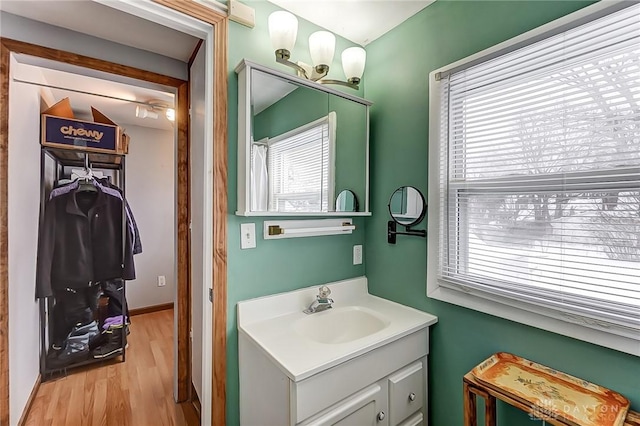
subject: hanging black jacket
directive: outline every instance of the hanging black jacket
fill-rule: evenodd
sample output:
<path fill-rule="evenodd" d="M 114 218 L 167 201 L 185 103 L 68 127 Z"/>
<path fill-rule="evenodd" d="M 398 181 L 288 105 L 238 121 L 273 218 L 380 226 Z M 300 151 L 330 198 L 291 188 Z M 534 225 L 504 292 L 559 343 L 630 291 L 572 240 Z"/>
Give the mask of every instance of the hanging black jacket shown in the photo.
<path fill-rule="evenodd" d="M 52 198 L 46 205 L 44 218 L 39 232 L 36 285 L 36 297 L 45 297 L 52 296 L 53 290 L 86 287 L 97 281 L 121 278 L 128 280 L 136 279 L 132 251 L 132 236 L 127 226 L 123 248 L 123 220 L 122 199 L 105 194 L 96 187 L 97 193 L 78 190 Z"/>

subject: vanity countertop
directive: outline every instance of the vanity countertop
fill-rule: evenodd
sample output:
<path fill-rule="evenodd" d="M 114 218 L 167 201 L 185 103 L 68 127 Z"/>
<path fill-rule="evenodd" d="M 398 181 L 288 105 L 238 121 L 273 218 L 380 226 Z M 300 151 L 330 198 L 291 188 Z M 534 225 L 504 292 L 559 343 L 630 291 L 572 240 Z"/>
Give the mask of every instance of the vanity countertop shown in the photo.
<path fill-rule="evenodd" d="M 238 302 L 238 331 L 256 344 L 294 382 L 300 381 L 315 374 L 436 323 L 437 317 L 415 309 L 369 294 L 366 276 L 327 284 L 331 290 L 331 297 L 334 301 L 332 309 L 308 315 L 303 312 L 316 297 L 320 285 L 285 293 Z M 355 317 L 363 326 L 370 328 L 363 337 L 353 339 L 345 338 L 335 343 L 321 343 L 330 334 L 343 332 L 340 322 L 343 318 L 347 321 Z M 313 329 L 318 324 L 327 324 L 326 328 L 321 330 Z"/>

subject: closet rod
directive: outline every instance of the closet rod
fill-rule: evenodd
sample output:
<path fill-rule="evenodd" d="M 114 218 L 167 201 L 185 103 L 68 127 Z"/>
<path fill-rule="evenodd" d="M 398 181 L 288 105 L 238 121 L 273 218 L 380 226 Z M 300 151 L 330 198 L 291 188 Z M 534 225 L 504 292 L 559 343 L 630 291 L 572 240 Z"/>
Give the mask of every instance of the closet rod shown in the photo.
<path fill-rule="evenodd" d="M 175 108 L 170 104 L 154 104 L 146 102 L 139 101 L 121 98 L 113 96 L 89 92 L 80 90 L 51 85 L 18 79 L 19 78 L 13 78 L 13 82 L 23 83 L 43 87 L 67 91 L 100 97 L 132 103 L 147 106 L 153 108 Z"/>

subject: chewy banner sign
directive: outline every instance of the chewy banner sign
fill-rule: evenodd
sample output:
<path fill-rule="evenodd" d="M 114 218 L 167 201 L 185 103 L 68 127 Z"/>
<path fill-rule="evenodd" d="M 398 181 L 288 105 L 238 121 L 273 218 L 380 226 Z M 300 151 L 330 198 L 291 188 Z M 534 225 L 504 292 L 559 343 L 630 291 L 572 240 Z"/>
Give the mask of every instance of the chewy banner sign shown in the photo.
<path fill-rule="evenodd" d="M 116 150 L 117 127 L 101 124 L 74 120 L 50 116 L 45 116 L 44 127 L 45 125 L 45 141 L 48 143 L 69 145 L 108 150 Z"/>

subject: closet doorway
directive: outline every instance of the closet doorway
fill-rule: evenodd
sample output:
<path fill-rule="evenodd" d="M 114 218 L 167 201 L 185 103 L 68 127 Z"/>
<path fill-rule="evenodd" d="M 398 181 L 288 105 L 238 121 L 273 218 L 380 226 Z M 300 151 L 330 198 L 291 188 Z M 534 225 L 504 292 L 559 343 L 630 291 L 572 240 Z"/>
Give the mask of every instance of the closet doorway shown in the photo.
<path fill-rule="evenodd" d="M 191 392 L 189 338 L 191 314 L 190 310 L 189 267 L 195 264 L 189 256 L 189 227 L 191 219 L 188 208 L 190 201 L 189 146 L 187 142 L 189 107 L 187 101 L 190 88 L 186 82 L 141 70 L 62 51 L 44 48 L 27 43 L 2 39 L 2 102 L 0 106 L 0 215 L 0 244 L 3 248 L 0 260 L 0 356 L 0 425 L 9 424 L 9 386 L 5 386 L 9 378 L 8 364 L 9 344 L 7 330 L 8 261 L 6 257 L 8 236 L 7 227 L 7 188 L 8 110 L 10 103 L 8 86 L 11 54 L 27 55 L 115 74 L 174 88 L 177 99 L 177 121 L 178 147 L 176 157 L 176 181 L 178 190 L 176 202 L 178 267 L 176 271 L 177 293 L 175 308 L 182 320 L 177 323 L 177 386 L 174 392 L 178 400 L 185 400 Z M 204 184 L 201 190 L 210 192 L 201 199 L 204 208 L 202 231 L 206 240 L 208 233 L 211 244 L 209 250 L 202 253 L 202 262 L 205 266 L 203 285 L 213 287 L 213 312 L 202 312 L 202 326 L 211 333 L 209 353 L 213 352 L 211 365 L 203 364 L 203 370 L 209 370 L 210 382 L 201 383 L 205 387 L 202 417 L 203 425 L 224 423 L 225 391 L 226 319 L 226 86 L 226 18 L 206 7 L 188 1 L 176 3 L 167 0 L 166 5 L 198 20 L 212 24 L 214 37 L 208 38 L 202 46 L 214 53 L 216 68 L 205 73 L 204 78 L 210 79 L 205 86 L 212 92 L 202 102 L 208 103 L 204 111 L 213 111 L 213 120 L 205 115 L 199 119 L 213 123 L 212 130 L 204 132 L 205 144 L 200 154 L 213 157 L 210 164 L 211 185 Z M 203 300 L 209 291 L 193 298 Z M 122 3 L 123 9 L 136 7 Z M 210 222 L 206 222 L 207 213 L 213 218 Z M 192 60 L 197 61 L 195 53 Z"/>

